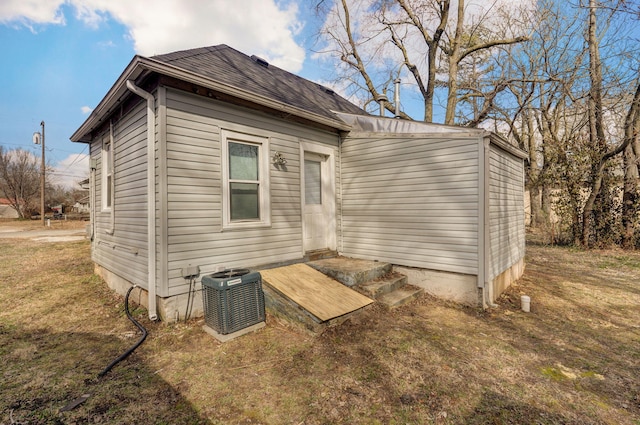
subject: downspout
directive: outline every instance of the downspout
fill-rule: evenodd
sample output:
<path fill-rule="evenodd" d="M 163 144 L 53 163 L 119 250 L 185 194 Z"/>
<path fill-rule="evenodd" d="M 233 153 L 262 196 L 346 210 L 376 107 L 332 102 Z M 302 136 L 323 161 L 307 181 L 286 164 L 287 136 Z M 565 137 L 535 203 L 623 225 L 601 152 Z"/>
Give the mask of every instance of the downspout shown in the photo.
<path fill-rule="evenodd" d="M 339 212 L 340 226 L 335 230 L 339 232 L 339 240 L 335 241 L 337 245 L 336 250 L 340 256 L 343 254 L 344 244 L 344 228 L 343 207 L 343 203 L 344 199 L 343 192 L 342 169 L 343 155 L 342 151 L 344 139 L 344 133 L 340 132 L 338 140 L 339 145 L 338 146 L 338 172 L 339 186 L 340 207 Z"/>
<path fill-rule="evenodd" d="M 480 300 L 483 308 L 492 307 L 496 306 L 493 301 L 493 288 L 489 280 L 490 266 L 489 262 L 490 258 L 490 208 L 489 204 L 490 194 L 490 182 L 489 178 L 490 174 L 489 166 L 490 154 L 490 138 L 484 135 L 480 144 L 479 142 L 479 179 L 478 244 L 478 288 L 480 288 L 482 295 Z"/>
<path fill-rule="evenodd" d="M 109 126 L 109 144 L 110 146 L 109 153 L 111 168 L 110 200 L 109 201 L 111 206 L 110 211 L 109 227 L 106 231 L 106 234 L 113 235 L 115 231 L 115 181 L 116 177 L 115 172 L 115 146 L 113 132 L 113 123 L 114 122 L 110 121 Z"/>
<path fill-rule="evenodd" d="M 147 171 L 148 215 L 148 288 L 148 305 L 149 319 L 153 321 L 158 320 L 156 301 L 156 238 L 155 227 L 156 217 L 155 174 L 155 100 L 153 95 L 135 85 L 131 80 L 127 80 L 126 85 L 128 90 L 147 100 Z"/>
<path fill-rule="evenodd" d="M 93 245 L 95 230 L 96 204 L 95 196 L 96 188 L 95 189 L 96 180 L 97 160 L 94 158 L 90 158 L 90 178 L 89 182 L 90 188 L 90 194 L 89 198 L 90 206 L 90 240 Z"/>

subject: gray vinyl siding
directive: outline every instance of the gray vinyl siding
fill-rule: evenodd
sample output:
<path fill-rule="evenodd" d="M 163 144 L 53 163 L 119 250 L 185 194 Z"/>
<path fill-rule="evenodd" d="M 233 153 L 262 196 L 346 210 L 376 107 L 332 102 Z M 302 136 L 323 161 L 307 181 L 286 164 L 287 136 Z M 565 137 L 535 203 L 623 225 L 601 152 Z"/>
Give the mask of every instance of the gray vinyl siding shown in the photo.
<path fill-rule="evenodd" d="M 523 160 L 515 157 L 496 146 L 491 144 L 489 158 L 489 207 L 490 229 L 490 252 L 489 271 L 491 280 L 523 258 L 525 253 L 524 195 Z"/>
<path fill-rule="evenodd" d="M 478 154 L 478 138 L 436 135 L 432 136 L 400 138 L 347 137 L 342 146 L 342 248 L 344 255 L 367 259 L 375 259 L 400 265 L 469 274 L 478 274 Z"/>
<path fill-rule="evenodd" d="M 103 139 L 109 137 L 109 130 L 91 143 L 91 157 L 97 159 L 97 166 L 95 184 L 95 200 L 94 213 L 95 234 L 92 252 L 93 261 L 116 274 L 134 283 L 146 288 L 148 279 L 147 266 L 148 259 L 146 175 L 147 164 L 146 145 L 146 104 L 142 101 L 127 116 L 113 124 L 114 139 L 112 149 L 114 149 L 114 188 L 115 198 L 112 207 L 115 211 L 113 230 L 113 234 L 107 233 L 111 227 L 111 212 L 103 211 L 102 186 L 102 176 L 103 160 L 101 152 Z"/>
<path fill-rule="evenodd" d="M 337 134 L 318 131 L 302 126 L 278 120 L 264 114 L 172 89 L 166 89 L 166 199 L 166 248 L 168 288 L 163 297 L 186 292 L 189 286 L 182 277 L 181 270 L 189 264 L 200 266 L 202 276 L 222 268 L 245 268 L 271 263 L 299 259 L 303 256 L 300 189 L 300 141 L 310 141 L 334 146 L 337 158 L 339 138 Z M 222 184 L 221 131 L 225 129 L 257 136 L 269 137 L 269 159 L 279 150 L 287 160 L 286 168 L 276 168 L 270 161 L 271 226 L 246 229 L 222 230 Z"/>

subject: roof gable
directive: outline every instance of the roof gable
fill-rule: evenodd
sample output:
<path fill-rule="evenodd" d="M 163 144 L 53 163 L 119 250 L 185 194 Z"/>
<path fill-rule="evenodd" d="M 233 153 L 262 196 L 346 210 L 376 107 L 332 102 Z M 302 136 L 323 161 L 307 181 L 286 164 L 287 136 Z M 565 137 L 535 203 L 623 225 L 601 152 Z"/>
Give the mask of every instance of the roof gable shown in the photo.
<path fill-rule="evenodd" d="M 254 56 L 250 57 L 226 45 L 217 45 L 152 56 L 151 59 L 197 74 L 208 79 L 250 92 L 317 115 L 332 119 L 336 118 L 332 111 L 346 112 L 356 114 L 367 114 L 363 110 L 337 94 L 332 90 L 274 66 L 261 59 Z"/>

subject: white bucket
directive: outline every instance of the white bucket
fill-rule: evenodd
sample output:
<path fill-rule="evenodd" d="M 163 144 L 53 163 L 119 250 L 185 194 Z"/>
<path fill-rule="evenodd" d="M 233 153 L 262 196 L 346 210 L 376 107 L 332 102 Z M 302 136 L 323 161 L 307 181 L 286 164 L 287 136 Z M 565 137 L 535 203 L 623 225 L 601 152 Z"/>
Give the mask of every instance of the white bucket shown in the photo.
<path fill-rule="evenodd" d="M 521 298 L 521 308 L 523 312 L 530 312 L 530 297 L 525 295 L 522 295 Z"/>

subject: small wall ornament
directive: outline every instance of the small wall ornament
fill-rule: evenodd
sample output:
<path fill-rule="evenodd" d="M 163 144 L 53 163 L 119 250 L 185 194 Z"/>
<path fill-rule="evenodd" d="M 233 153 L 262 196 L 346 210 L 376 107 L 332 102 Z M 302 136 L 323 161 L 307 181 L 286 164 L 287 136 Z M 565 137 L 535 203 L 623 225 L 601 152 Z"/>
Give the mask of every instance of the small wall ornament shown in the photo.
<path fill-rule="evenodd" d="M 276 151 L 273 156 L 272 160 L 274 165 L 278 166 L 282 166 L 286 165 L 287 161 L 284 157 L 282 153 L 278 151 Z"/>

